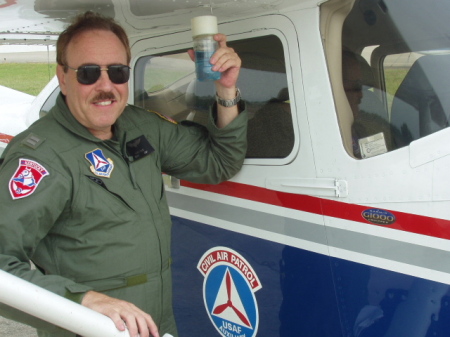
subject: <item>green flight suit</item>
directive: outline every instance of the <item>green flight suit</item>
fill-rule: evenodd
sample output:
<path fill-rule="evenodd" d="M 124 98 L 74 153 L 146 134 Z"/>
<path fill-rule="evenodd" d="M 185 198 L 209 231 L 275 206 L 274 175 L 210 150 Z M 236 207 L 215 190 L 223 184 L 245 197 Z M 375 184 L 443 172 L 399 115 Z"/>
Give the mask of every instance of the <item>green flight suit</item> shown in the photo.
<path fill-rule="evenodd" d="M 240 170 L 246 151 L 246 131 L 247 117 L 245 111 L 226 127 L 220 130 L 215 126 L 212 114 L 207 128 L 192 123 L 185 125 L 175 124 L 154 113 L 129 105 L 114 125 L 114 139 L 103 141 L 96 138 L 74 118 L 61 94 L 54 109 L 24 132 L 14 138 L 3 153 L 4 162 L 0 167 L 0 268 L 60 295 L 79 302 L 85 292 L 92 289 L 133 303 L 151 315 L 160 330 L 161 336 L 166 333 L 178 336 L 172 310 L 170 259 L 171 222 L 161 172 L 194 182 L 215 184 L 230 178 Z M 47 170 L 48 175 L 44 175 L 29 195 L 14 199 L 11 184 L 19 169 L 19 159 L 34 161 Z M 0 314 L 24 321 L 37 327 L 41 336 L 74 336 L 74 334 L 34 319 L 22 313 L 18 319 L 14 309 L 2 309 Z M 36 264 L 38 270 L 30 270 L 29 259 Z M 89 161 L 95 151 L 97 161 Z"/>

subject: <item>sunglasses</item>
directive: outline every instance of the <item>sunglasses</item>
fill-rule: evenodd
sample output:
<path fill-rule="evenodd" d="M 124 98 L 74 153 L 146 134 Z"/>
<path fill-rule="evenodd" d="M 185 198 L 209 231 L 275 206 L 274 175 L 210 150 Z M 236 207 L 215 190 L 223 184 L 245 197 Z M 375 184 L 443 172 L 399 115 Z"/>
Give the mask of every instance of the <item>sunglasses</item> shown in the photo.
<path fill-rule="evenodd" d="M 107 71 L 110 80 L 115 84 L 122 84 L 126 83 L 129 79 L 130 73 L 130 67 L 125 65 L 117 64 L 119 65 L 110 65 L 104 68 L 98 65 L 84 65 L 77 68 L 73 68 L 69 66 L 66 66 L 70 69 L 74 70 L 77 74 L 77 80 L 80 84 L 89 85 L 93 84 L 99 79 L 101 75 L 101 71 Z"/>

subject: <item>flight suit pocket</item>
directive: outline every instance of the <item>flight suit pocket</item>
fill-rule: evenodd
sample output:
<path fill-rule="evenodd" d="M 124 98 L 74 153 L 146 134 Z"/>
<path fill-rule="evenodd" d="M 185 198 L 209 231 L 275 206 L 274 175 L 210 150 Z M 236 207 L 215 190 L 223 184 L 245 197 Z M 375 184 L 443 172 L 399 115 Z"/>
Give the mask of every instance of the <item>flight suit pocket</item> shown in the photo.
<path fill-rule="evenodd" d="M 97 177 L 90 176 L 86 175 L 86 176 L 88 179 L 96 184 L 101 187 L 119 200 L 129 208 L 132 210 L 133 210 L 127 202 L 119 195 L 109 190 L 105 183 L 104 184 L 103 180 Z"/>
<path fill-rule="evenodd" d="M 81 188 L 80 194 L 85 201 L 84 208 L 87 211 L 91 210 L 94 212 L 110 212 L 120 219 L 128 220 L 135 215 L 135 211 L 127 201 L 120 195 L 110 190 L 105 182 L 100 178 L 94 176 L 86 175 L 81 179 L 83 182 Z"/>
<path fill-rule="evenodd" d="M 147 273 L 128 277 L 122 277 L 107 279 L 97 280 L 82 282 L 83 285 L 87 286 L 92 287 L 93 290 L 101 292 L 117 289 L 125 287 L 129 287 L 137 285 L 147 283 L 148 279 Z"/>

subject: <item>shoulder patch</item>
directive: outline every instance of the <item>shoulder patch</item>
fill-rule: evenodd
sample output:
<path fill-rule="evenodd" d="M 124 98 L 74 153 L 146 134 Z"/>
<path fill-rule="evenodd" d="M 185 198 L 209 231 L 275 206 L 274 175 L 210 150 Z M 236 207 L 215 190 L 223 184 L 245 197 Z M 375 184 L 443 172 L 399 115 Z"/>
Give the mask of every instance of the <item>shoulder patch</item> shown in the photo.
<path fill-rule="evenodd" d="M 31 147 L 29 148 L 35 149 L 39 147 L 45 140 L 45 138 L 40 137 L 32 133 L 30 133 L 21 143 L 26 146 Z"/>
<path fill-rule="evenodd" d="M 49 173 L 42 165 L 35 161 L 21 158 L 19 161 L 19 165 L 16 171 L 10 180 L 9 187 L 10 193 L 13 199 L 18 199 L 26 197 L 32 194 L 36 189 L 39 184 L 45 176 L 49 175 Z"/>
<path fill-rule="evenodd" d="M 174 124 L 178 124 L 178 122 L 173 119 L 158 112 L 152 110 L 148 110 L 148 111 L 153 113 L 160 117 L 161 118 L 165 120 Z"/>

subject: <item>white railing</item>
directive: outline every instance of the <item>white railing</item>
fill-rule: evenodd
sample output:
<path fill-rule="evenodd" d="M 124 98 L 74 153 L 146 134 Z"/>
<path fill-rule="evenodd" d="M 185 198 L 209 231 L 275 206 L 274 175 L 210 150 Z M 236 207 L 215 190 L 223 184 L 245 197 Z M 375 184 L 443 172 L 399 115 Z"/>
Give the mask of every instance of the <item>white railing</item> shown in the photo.
<path fill-rule="evenodd" d="M 85 337 L 130 337 L 128 331 L 119 332 L 115 326 L 111 319 L 106 316 L 78 304 L 8 273 L 0 269 L 0 302 L 1 302 L 41 319 Z"/>
<path fill-rule="evenodd" d="M 84 337 L 130 337 L 128 330 L 122 331 L 118 331 L 111 319 L 106 316 L 67 299 L 15 276 L 0 269 L 0 302 L 8 305 L 29 314 L 60 327 L 73 332 Z M 174 337 L 166 333 L 161 337 Z"/>

